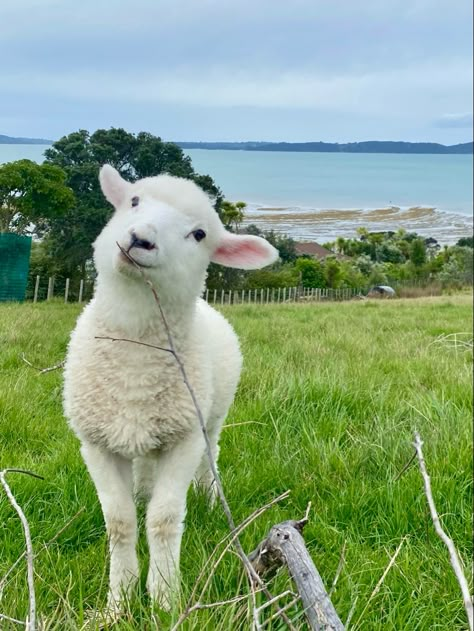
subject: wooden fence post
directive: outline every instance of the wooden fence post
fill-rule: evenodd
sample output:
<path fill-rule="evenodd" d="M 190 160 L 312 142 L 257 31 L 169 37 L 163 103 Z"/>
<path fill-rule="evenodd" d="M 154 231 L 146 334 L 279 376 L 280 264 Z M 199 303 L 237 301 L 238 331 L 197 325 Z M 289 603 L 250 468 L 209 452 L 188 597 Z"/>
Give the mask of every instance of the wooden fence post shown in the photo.
<path fill-rule="evenodd" d="M 35 303 L 37 302 L 38 296 L 39 287 L 40 277 L 38 274 L 36 277 L 35 284 L 33 302 Z"/>
<path fill-rule="evenodd" d="M 225 293 L 223 289 L 221 292 L 221 303 L 223 306 L 224 302 L 224 299 Z"/>
<path fill-rule="evenodd" d="M 65 287 L 65 291 L 64 302 L 66 303 L 68 302 L 69 288 L 70 280 L 68 277 L 66 280 Z"/>
<path fill-rule="evenodd" d="M 278 288 L 277 298 L 277 302 L 280 303 L 281 291 L 281 287 Z"/>
<path fill-rule="evenodd" d="M 217 295 L 217 291 L 215 288 L 213 295 L 213 304 L 217 303 L 216 302 Z"/>
<path fill-rule="evenodd" d="M 205 296 L 205 301 L 208 302 L 209 298 L 209 289 L 206 289 Z"/>
<path fill-rule="evenodd" d="M 48 301 L 53 297 L 54 289 L 54 277 L 50 277 L 49 276 L 48 281 L 47 299 Z"/>
<path fill-rule="evenodd" d="M 84 283 L 84 279 L 81 279 L 80 282 L 79 291 L 78 302 L 81 303 L 83 299 Z"/>

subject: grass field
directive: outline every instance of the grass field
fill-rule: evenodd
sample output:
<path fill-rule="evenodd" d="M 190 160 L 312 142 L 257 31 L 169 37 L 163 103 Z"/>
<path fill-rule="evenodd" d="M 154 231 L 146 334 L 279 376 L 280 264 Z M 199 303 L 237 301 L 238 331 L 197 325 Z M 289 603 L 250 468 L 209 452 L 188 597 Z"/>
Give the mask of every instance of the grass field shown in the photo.
<path fill-rule="evenodd" d="M 246 364 L 238 396 L 222 435 L 220 465 L 224 485 L 236 522 L 289 488 L 291 496 L 262 515 L 245 530 L 241 539 L 246 550 L 253 549 L 274 522 L 302 516 L 310 499 L 313 505 L 304 537 L 326 585 L 330 586 L 345 544 L 345 561 L 332 599 L 343 621 L 355 603 L 350 627 L 359 630 L 459 630 L 468 628 L 460 594 L 443 545 L 434 533 L 416 461 L 398 478 L 413 453 L 413 431 L 417 427 L 425 442 L 424 451 L 442 524 L 456 543 L 466 568 L 471 567 L 472 550 L 471 351 L 436 341 L 440 335 L 472 331 L 471 295 L 402 301 L 373 301 L 295 306 L 236 306 L 223 309 L 241 337 Z M 12 474 L 8 480 L 28 518 L 36 552 L 36 584 L 39 613 L 51 630 L 81 629 L 90 612 L 104 606 L 107 586 L 106 539 L 99 503 L 78 451 L 78 442 L 66 426 L 61 409 L 61 371 L 40 375 L 20 360 L 21 352 L 37 366 L 48 366 L 62 360 L 79 307 L 54 303 L 0 306 L 0 467 L 23 467 L 44 476 L 44 481 Z M 183 606 L 206 559 L 228 530 L 220 508 L 209 510 L 204 497 L 190 491 L 182 553 Z M 246 600 L 236 604 L 192 613 L 182 629 L 250 629 Z M 0 579 L 25 548 L 20 521 L 2 492 L 0 500 Z M 201 602 L 214 602 L 246 592 L 246 583 L 237 558 L 229 552 L 222 562 Z M 22 563 L 10 576 L 0 602 L 0 613 L 25 620 L 28 604 L 25 567 Z M 156 629 L 144 592 L 145 567 L 128 616 L 113 629 Z M 376 595 L 368 599 L 403 538 L 401 551 Z M 48 549 L 44 546 L 82 506 L 84 510 Z M 179 606 L 171 615 L 158 613 L 162 629 L 169 628 L 179 615 Z M 283 572 L 269 584 L 275 594 L 289 585 Z M 140 542 L 140 559 L 147 560 L 143 533 Z M 21 628 L 11 623 L 0 621 L 0 629 Z M 265 628 L 283 629 L 276 621 Z"/>

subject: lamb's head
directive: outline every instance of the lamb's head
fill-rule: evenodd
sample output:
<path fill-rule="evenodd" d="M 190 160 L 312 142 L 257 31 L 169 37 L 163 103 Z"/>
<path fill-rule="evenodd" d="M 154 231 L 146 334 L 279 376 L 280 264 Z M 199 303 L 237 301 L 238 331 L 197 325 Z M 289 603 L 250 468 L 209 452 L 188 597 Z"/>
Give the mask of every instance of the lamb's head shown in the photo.
<path fill-rule="evenodd" d="M 278 251 L 262 238 L 246 235 L 236 235 L 226 231 L 206 194 L 193 181 L 164 175 L 142 179 L 134 183 L 126 182 L 112 166 L 104 165 L 100 173 L 100 182 L 104 195 L 115 208 L 114 214 L 97 239 L 94 245 L 94 259 L 99 276 L 119 275 L 132 280 L 141 278 L 140 272 L 122 251 L 127 252 L 153 282 L 164 292 L 178 292 L 182 295 L 198 295 L 202 289 L 207 267 L 211 261 L 227 266 L 245 269 L 256 269 L 270 264 L 278 258 Z"/>

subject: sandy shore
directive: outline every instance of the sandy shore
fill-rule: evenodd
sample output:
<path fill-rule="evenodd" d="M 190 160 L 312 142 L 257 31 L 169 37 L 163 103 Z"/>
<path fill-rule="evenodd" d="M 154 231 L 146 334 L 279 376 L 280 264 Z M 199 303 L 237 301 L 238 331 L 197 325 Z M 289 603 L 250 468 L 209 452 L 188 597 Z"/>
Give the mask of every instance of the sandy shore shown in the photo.
<path fill-rule="evenodd" d="M 244 224 L 252 223 L 263 229 L 273 229 L 279 232 L 284 232 L 299 240 L 315 240 L 321 242 L 330 241 L 339 236 L 347 238 L 357 236 L 357 227 L 364 227 L 371 231 L 383 231 L 403 229 L 416 232 L 425 237 L 433 237 L 443 244 L 455 243 L 460 237 L 472 234 L 473 221 L 471 217 L 455 213 L 439 211 L 437 208 L 416 206 L 407 208 L 393 206 L 374 209 L 323 209 L 319 210 L 309 209 L 259 206 L 247 208 Z"/>

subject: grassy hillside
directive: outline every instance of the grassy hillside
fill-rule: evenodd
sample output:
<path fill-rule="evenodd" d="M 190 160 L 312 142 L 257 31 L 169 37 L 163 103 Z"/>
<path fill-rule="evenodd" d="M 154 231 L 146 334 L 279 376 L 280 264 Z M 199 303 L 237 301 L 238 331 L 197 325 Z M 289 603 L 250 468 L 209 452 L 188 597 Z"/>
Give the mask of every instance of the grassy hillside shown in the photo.
<path fill-rule="evenodd" d="M 332 600 L 344 621 L 355 601 L 352 629 L 459 630 L 467 628 L 459 590 L 442 544 L 433 531 L 416 463 L 397 476 L 413 455 L 412 438 L 415 427 L 420 431 L 439 513 L 446 529 L 454 539 L 467 568 L 472 557 L 471 352 L 436 341 L 441 334 L 472 331 L 471 296 L 457 296 L 407 301 L 383 301 L 295 306 L 236 306 L 224 310 L 241 337 L 245 360 L 245 370 L 235 405 L 223 431 L 220 464 L 224 485 L 237 523 L 285 489 L 291 489 L 290 497 L 253 522 L 241 537 L 246 550 L 252 550 L 274 522 L 302 516 L 310 499 L 313 507 L 304 537 L 327 586 L 332 582 L 345 543 L 345 562 Z M 98 501 L 78 451 L 78 444 L 61 415 L 61 371 L 40 375 L 20 360 L 21 353 L 38 366 L 54 365 L 64 356 L 68 336 L 80 309 L 74 304 L 0 305 L 0 467 L 23 467 L 45 476 L 43 481 L 11 474 L 10 483 L 30 522 L 35 548 L 39 613 L 48 621 L 48 629 L 81 629 L 90 611 L 104 606 L 106 590 L 106 539 Z M 220 507 L 209 511 L 204 498 L 190 491 L 182 556 L 184 604 L 204 561 L 228 531 Z M 0 496 L 0 580 L 24 548 L 20 522 L 2 492 Z M 246 601 L 231 606 L 193 613 L 183 629 L 249 629 Z M 235 555 L 226 554 L 201 602 L 213 602 L 245 592 L 246 584 Z M 0 612 L 24 620 L 27 610 L 26 571 L 22 564 L 11 575 L 0 603 Z M 113 629 L 154 629 L 145 594 L 137 593 L 128 616 Z M 379 592 L 366 604 L 401 539 L 406 539 Z M 86 508 L 48 549 L 42 548 L 82 506 Z M 283 573 L 270 584 L 274 594 L 286 587 Z M 178 612 L 160 615 L 165 630 Z M 147 558 L 143 535 L 140 542 L 140 559 Z M 0 621 L 0 629 L 9 629 L 8 623 Z"/>

